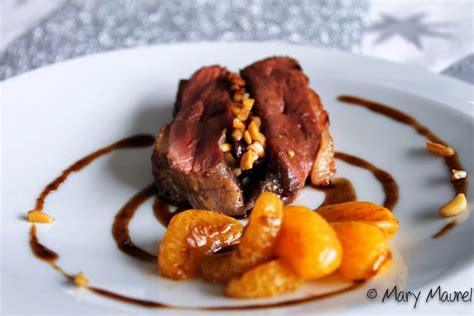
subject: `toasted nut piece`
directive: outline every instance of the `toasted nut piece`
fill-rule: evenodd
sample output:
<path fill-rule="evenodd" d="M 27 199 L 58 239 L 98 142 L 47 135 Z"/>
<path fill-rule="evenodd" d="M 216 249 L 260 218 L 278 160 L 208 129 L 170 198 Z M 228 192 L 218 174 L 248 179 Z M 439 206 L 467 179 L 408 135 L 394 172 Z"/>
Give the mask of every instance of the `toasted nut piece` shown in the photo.
<path fill-rule="evenodd" d="M 241 90 L 236 91 L 233 97 L 233 101 L 238 102 L 242 102 L 243 100 L 243 96 L 245 92 L 241 89 Z"/>
<path fill-rule="evenodd" d="M 247 100 L 243 100 L 241 112 L 240 110 L 239 114 L 236 116 L 242 121 L 246 121 L 248 118 L 252 108 L 255 101 L 254 99 L 245 99 Z"/>
<path fill-rule="evenodd" d="M 265 144 L 265 137 L 261 132 L 260 134 L 259 128 L 256 122 L 253 121 L 249 124 L 248 129 L 248 130 L 253 141 L 255 141 L 261 143 L 263 147 Z"/>
<path fill-rule="evenodd" d="M 245 86 L 245 82 L 241 77 L 237 75 L 238 76 L 233 77 L 231 80 L 232 84 L 235 85 L 241 86 Z"/>
<path fill-rule="evenodd" d="M 242 131 L 235 129 L 232 133 L 232 138 L 236 141 L 240 141 L 242 139 L 243 135 Z"/>
<path fill-rule="evenodd" d="M 265 152 L 263 146 L 258 142 L 254 142 L 246 148 L 248 148 L 248 150 L 254 151 L 260 158 L 264 158 L 265 156 Z"/>
<path fill-rule="evenodd" d="M 451 180 L 454 181 L 468 177 L 467 176 L 467 172 L 463 170 L 459 170 L 453 169 L 452 170 Z"/>
<path fill-rule="evenodd" d="M 251 136 L 256 136 L 260 132 L 259 129 L 258 125 L 255 122 L 251 121 L 248 127 L 248 130 Z"/>
<path fill-rule="evenodd" d="M 279 238 L 275 250 L 275 254 L 291 267 L 297 274 L 303 278 L 308 280 L 315 279 L 328 275 L 336 270 L 341 263 L 343 253 L 341 245 L 336 234 L 332 228 L 323 217 L 308 208 L 301 206 L 286 206 L 284 209 L 284 216 Z"/>
<path fill-rule="evenodd" d="M 236 72 L 229 72 L 228 77 L 228 79 L 232 82 L 236 77 L 240 77 L 239 76 Z"/>
<path fill-rule="evenodd" d="M 82 273 L 84 272 L 81 272 L 76 275 L 75 275 L 73 280 L 76 285 L 76 286 L 81 287 L 86 287 L 89 285 L 89 281 L 87 277 Z"/>
<path fill-rule="evenodd" d="M 242 97 L 242 101 L 248 100 L 250 97 L 249 93 L 244 93 Z"/>
<path fill-rule="evenodd" d="M 232 112 L 234 115 L 238 115 L 240 113 L 241 109 L 241 108 L 240 104 L 236 103 L 232 103 L 230 108 Z"/>
<path fill-rule="evenodd" d="M 254 141 L 258 142 L 265 148 L 266 143 L 266 139 L 264 135 L 262 133 L 258 133 L 255 138 Z"/>
<path fill-rule="evenodd" d="M 384 262 L 390 258 L 390 253 L 387 241 L 383 233 L 373 225 L 357 222 L 339 222 L 331 223 L 342 245 L 343 251 L 343 255 L 342 262 L 338 270 L 343 277 L 350 280 L 365 280 L 374 276 L 383 265 Z"/>
<path fill-rule="evenodd" d="M 236 84 L 232 84 L 230 88 L 231 91 L 236 91 L 240 89 L 242 87 Z"/>
<path fill-rule="evenodd" d="M 236 118 L 234 118 L 233 121 L 233 128 L 239 130 L 243 132 L 245 129 L 245 125 L 240 119 Z"/>
<path fill-rule="evenodd" d="M 238 168 L 235 168 L 233 171 L 234 175 L 238 177 L 242 174 L 242 169 Z"/>
<path fill-rule="evenodd" d="M 251 150 L 248 150 L 248 151 L 244 153 L 241 159 L 240 166 L 241 169 L 244 170 L 248 170 L 252 168 L 254 163 L 259 159 L 258 154 Z"/>
<path fill-rule="evenodd" d="M 232 279 L 227 286 L 225 290 L 226 295 L 236 298 L 256 298 L 269 297 L 296 290 L 303 282 L 303 280 L 295 274 L 292 270 L 279 260 L 273 260 L 259 265 L 245 272 L 241 277 Z"/>
<path fill-rule="evenodd" d="M 455 198 L 440 208 L 439 212 L 441 216 L 445 217 L 449 217 L 457 215 L 467 210 L 467 201 L 465 196 L 463 193 L 459 193 Z"/>
<path fill-rule="evenodd" d="M 227 153 L 225 152 L 230 152 L 232 148 L 231 144 L 227 143 L 224 143 L 220 145 L 220 148 L 222 152 Z"/>
<path fill-rule="evenodd" d="M 235 219 L 225 215 L 209 211 L 201 210 L 187 210 L 174 216 L 171 220 L 159 247 L 158 254 L 158 261 L 159 271 L 161 275 L 175 280 L 186 279 L 193 277 L 197 274 L 200 262 L 205 255 L 208 255 L 217 250 L 231 245 L 239 239 L 243 231 L 243 227 L 241 223 Z"/>
<path fill-rule="evenodd" d="M 27 218 L 29 222 L 38 223 L 52 223 L 54 220 L 54 218 L 48 214 L 42 211 L 36 210 L 32 210 L 27 213 Z"/>
<path fill-rule="evenodd" d="M 253 142 L 250 134 L 248 130 L 246 130 L 243 135 L 243 137 L 245 141 L 248 145 L 252 144 L 252 142 Z"/>
<path fill-rule="evenodd" d="M 250 121 L 255 123 L 258 127 L 259 129 L 261 126 L 262 122 L 260 117 L 258 116 L 251 116 L 250 119 Z"/>
<path fill-rule="evenodd" d="M 291 156 L 291 158 L 295 156 L 295 152 L 293 150 L 289 150 L 287 153 L 290 158 Z"/>
<path fill-rule="evenodd" d="M 373 225 L 380 229 L 384 234 L 387 239 L 391 239 L 395 234 L 399 227 L 399 222 L 390 210 L 382 206 L 373 203 L 356 201 L 350 202 L 323 206 L 315 210 L 318 213 L 329 222 L 345 222 L 349 221 L 360 222 Z"/>
<path fill-rule="evenodd" d="M 251 98 L 244 100 L 243 103 L 243 107 L 245 107 L 252 108 L 255 102 L 255 99 L 249 99 Z"/>
<path fill-rule="evenodd" d="M 434 154 L 445 157 L 454 155 L 455 153 L 454 149 L 448 146 L 428 140 L 426 142 L 426 146 L 429 151 Z"/>

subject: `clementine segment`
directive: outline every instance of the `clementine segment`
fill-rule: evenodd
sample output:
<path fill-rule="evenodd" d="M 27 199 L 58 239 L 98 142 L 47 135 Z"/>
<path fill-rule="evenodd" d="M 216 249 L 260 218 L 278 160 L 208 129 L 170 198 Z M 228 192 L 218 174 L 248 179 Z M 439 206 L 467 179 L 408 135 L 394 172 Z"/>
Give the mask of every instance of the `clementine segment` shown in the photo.
<path fill-rule="evenodd" d="M 175 215 L 170 222 L 167 230 L 159 246 L 158 265 L 160 274 L 166 277 L 177 280 L 190 278 L 195 276 L 198 270 L 199 263 L 205 254 L 209 254 L 234 243 L 240 238 L 243 230 L 243 225 L 235 219 L 228 216 L 209 211 L 199 210 L 188 210 Z"/>
<path fill-rule="evenodd" d="M 280 236 L 275 250 L 275 254 L 291 267 L 301 277 L 308 280 L 320 278 L 333 272 L 338 268 L 341 262 L 342 254 L 342 247 L 332 227 L 319 215 L 308 208 L 300 206 L 285 206 L 284 211 L 283 224 L 280 232 Z"/>

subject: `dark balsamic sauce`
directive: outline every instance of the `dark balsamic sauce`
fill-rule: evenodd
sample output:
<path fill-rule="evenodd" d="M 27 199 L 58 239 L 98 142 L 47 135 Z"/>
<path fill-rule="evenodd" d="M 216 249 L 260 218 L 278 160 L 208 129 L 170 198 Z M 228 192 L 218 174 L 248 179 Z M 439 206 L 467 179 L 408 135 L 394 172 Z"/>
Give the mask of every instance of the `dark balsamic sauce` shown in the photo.
<path fill-rule="evenodd" d="M 324 193 L 325 194 L 325 198 L 323 202 L 320 206 L 355 201 L 357 198 L 355 190 L 352 184 L 349 179 L 343 178 L 336 178 L 331 181 L 330 186 L 320 187 L 314 187 L 315 189 Z"/>
<path fill-rule="evenodd" d="M 393 177 L 388 172 L 377 167 L 371 163 L 359 157 L 354 156 L 349 154 L 340 152 L 335 152 L 335 158 L 343 161 L 354 166 L 365 169 L 371 172 L 375 178 L 379 181 L 382 186 L 385 196 L 383 206 L 391 210 L 395 207 L 398 201 L 399 197 L 399 189 L 397 184 Z"/>
<path fill-rule="evenodd" d="M 342 95 L 338 97 L 338 100 L 347 104 L 365 107 L 367 109 L 392 119 L 400 123 L 410 126 L 415 129 L 418 134 L 425 136 L 428 140 L 448 146 L 448 145 L 433 132 L 411 116 L 398 110 L 381 103 L 353 96 Z M 461 170 L 465 170 L 461 163 L 459 156 L 456 154 L 452 156 L 443 157 L 444 161 L 450 175 L 452 169 Z M 456 195 L 460 193 L 467 194 L 468 181 L 467 177 L 462 179 L 451 181 L 454 190 Z"/>
<path fill-rule="evenodd" d="M 261 309 L 297 305 L 331 297 L 353 290 L 361 286 L 364 282 L 355 282 L 345 288 L 326 293 L 293 300 L 266 304 L 212 307 L 188 307 L 172 306 L 153 301 L 138 299 L 91 286 L 85 288 L 99 295 L 120 301 L 144 307 L 210 311 Z M 152 262 L 156 260 L 155 256 L 139 248 L 133 243 L 129 234 L 128 226 L 138 208 L 149 198 L 156 196 L 157 191 L 154 185 L 149 185 L 133 196 L 121 209 L 115 217 L 112 233 L 119 249 L 128 255 L 140 260 Z M 63 171 L 61 175 L 45 187 L 36 201 L 35 209 L 42 211 L 46 197 L 58 188 L 68 177 L 71 173 L 79 171 L 98 158 L 114 150 L 122 148 L 133 148 L 151 146 L 154 142 L 154 137 L 150 135 L 136 135 L 117 142 L 101 149 L 81 159 Z M 352 96 L 342 96 L 337 98 L 342 102 L 365 107 L 370 110 L 386 116 L 404 124 L 412 126 L 421 134 L 433 141 L 444 144 L 436 135 L 413 118 L 399 111 L 382 104 Z M 335 154 L 336 158 L 358 167 L 369 170 L 381 184 L 385 193 L 384 206 L 392 210 L 398 200 L 398 186 L 390 174 L 361 158 L 339 152 Z M 356 193 L 349 179 L 334 179 L 332 184 L 325 188 L 317 188 L 325 193 L 325 199 L 322 205 L 352 201 L 356 199 Z M 57 253 L 40 243 L 36 234 L 36 227 L 33 223 L 30 230 L 30 246 L 35 256 L 49 263 L 67 279 L 71 281 L 75 278 L 61 269 L 55 262 L 60 257 Z M 154 216 L 166 227 L 173 216 L 188 207 L 179 208 L 172 213 L 168 204 L 157 196 L 153 204 Z M 448 169 L 464 170 L 457 155 L 455 156 L 444 158 Z M 452 182 L 456 193 L 467 193 L 467 178 Z M 438 238 L 457 225 L 457 221 L 453 221 L 445 226 L 439 233 L 435 234 L 432 238 Z M 374 274 L 392 258 L 388 256 L 374 264 Z"/>
<path fill-rule="evenodd" d="M 114 219 L 112 230 L 112 234 L 117 246 L 121 251 L 130 256 L 139 260 L 149 262 L 156 262 L 156 256 L 145 251 L 134 244 L 129 234 L 128 226 L 135 213 L 138 209 L 147 199 L 156 195 L 157 191 L 155 184 L 150 184 L 150 185 L 141 190 L 137 193 L 119 210 Z"/>
<path fill-rule="evenodd" d="M 55 252 L 39 242 L 39 241 L 36 234 L 36 226 L 33 224 L 30 229 L 30 246 L 35 256 L 40 259 L 50 263 L 56 261 L 59 257 L 59 255 Z"/>
<path fill-rule="evenodd" d="M 353 96 L 343 95 L 338 97 L 338 100 L 347 104 L 365 107 L 369 110 L 385 116 L 403 124 L 410 126 L 415 129 L 418 134 L 425 136 L 428 140 L 448 146 L 450 146 L 428 128 L 411 116 L 398 110 L 381 103 Z M 452 169 L 459 170 L 465 170 L 457 153 L 455 155 L 443 157 L 444 161 L 450 175 Z M 456 195 L 462 193 L 467 196 L 468 178 L 465 178 L 451 181 L 451 183 Z M 455 227 L 460 223 L 455 220 L 447 224 L 437 233 L 432 236 L 434 239 L 442 237 L 449 231 Z"/>
<path fill-rule="evenodd" d="M 98 158 L 118 149 L 127 148 L 150 147 L 154 142 L 154 137 L 151 135 L 143 134 L 139 134 L 121 140 L 96 151 L 77 161 L 62 172 L 62 174 L 47 185 L 36 200 L 35 210 L 43 210 L 44 202 L 47 197 L 51 192 L 56 191 L 59 187 L 68 177 L 71 173 L 80 171 Z"/>
<path fill-rule="evenodd" d="M 436 233 L 432 236 L 433 239 L 437 239 L 442 237 L 447 233 L 457 226 L 459 224 L 458 220 L 454 220 L 448 223 L 444 226 Z"/>

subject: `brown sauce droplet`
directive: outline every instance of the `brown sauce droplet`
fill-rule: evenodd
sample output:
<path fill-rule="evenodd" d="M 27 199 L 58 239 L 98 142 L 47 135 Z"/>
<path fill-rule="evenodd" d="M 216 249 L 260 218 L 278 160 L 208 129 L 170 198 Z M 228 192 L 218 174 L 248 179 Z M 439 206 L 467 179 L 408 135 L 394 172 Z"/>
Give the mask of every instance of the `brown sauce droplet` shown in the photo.
<path fill-rule="evenodd" d="M 117 246 L 121 251 L 130 256 L 142 261 L 153 262 L 156 260 L 156 256 L 145 251 L 134 244 L 129 234 L 128 226 L 130 222 L 140 205 L 144 203 L 147 199 L 156 195 L 158 191 L 153 183 L 137 193 L 119 210 L 114 219 L 112 230 L 112 234 Z"/>
<path fill-rule="evenodd" d="M 436 239 L 442 237 L 447 233 L 457 226 L 459 224 L 458 220 L 453 220 L 441 228 L 440 231 L 439 231 L 432 236 L 433 239 Z"/>
<path fill-rule="evenodd" d="M 151 146 L 155 140 L 153 136 L 145 134 L 139 134 L 121 140 L 94 152 L 79 160 L 64 170 L 60 176 L 55 179 L 45 187 L 36 201 L 35 210 L 43 210 L 45 200 L 50 193 L 57 190 L 62 183 L 66 180 L 71 173 L 79 171 L 88 165 L 96 159 L 109 153 L 117 149 L 145 147 Z"/>
<path fill-rule="evenodd" d="M 357 199 L 355 190 L 351 183 L 349 179 L 343 178 L 336 178 L 332 180 L 330 185 L 325 187 L 313 187 L 319 191 L 324 192 L 325 198 L 323 202 L 320 206 L 335 204 L 354 201 Z"/>
<path fill-rule="evenodd" d="M 59 255 L 57 253 L 40 243 L 37 237 L 36 232 L 36 226 L 33 224 L 30 229 L 30 246 L 35 256 L 40 259 L 49 262 L 53 262 L 59 258 Z"/>

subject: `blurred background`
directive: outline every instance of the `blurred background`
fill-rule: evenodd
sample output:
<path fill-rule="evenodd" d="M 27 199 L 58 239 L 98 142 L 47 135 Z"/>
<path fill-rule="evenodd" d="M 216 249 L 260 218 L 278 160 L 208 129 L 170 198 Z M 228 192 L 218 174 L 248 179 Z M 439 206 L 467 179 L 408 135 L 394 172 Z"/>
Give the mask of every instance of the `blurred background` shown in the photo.
<path fill-rule="evenodd" d="M 474 2 L 469 0 L 251 0 L 21 0 L 1 0 L 0 81 L 42 66 L 85 55 L 124 48 L 166 43 L 196 41 L 279 41 L 342 50 L 412 65 L 443 73 L 474 84 L 473 10 Z"/>

